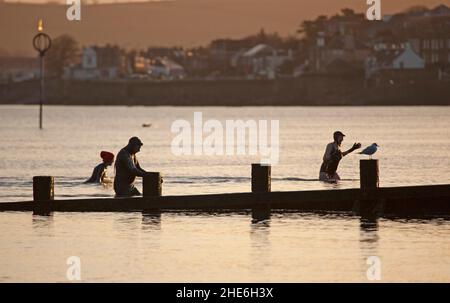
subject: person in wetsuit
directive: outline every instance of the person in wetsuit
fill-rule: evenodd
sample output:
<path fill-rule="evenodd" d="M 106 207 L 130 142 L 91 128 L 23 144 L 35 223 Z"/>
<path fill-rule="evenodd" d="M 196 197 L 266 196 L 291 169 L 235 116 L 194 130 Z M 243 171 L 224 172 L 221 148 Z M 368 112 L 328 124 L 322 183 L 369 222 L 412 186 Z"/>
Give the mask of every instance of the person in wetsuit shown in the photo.
<path fill-rule="evenodd" d="M 323 162 L 320 169 L 319 180 L 324 181 L 333 181 L 340 180 L 340 177 L 337 173 L 337 169 L 340 161 L 343 157 L 357 149 L 361 147 L 361 143 L 355 143 L 349 150 L 342 152 L 340 148 L 342 143 L 345 136 L 342 132 L 336 131 L 333 135 L 334 141 L 328 144 L 325 151 L 323 158 Z"/>
<path fill-rule="evenodd" d="M 141 195 L 138 189 L 134 187 L 134 182 L 136 177 L 142 177 L 146 171 L 140 167 L 139 163 L 136 157 L 136 155 L 140 150 L 143 144 L 140 139 L 136 137 L 133 137 L 129 139 L 128 145 L 121 149 L 117 155 L 115 165 L 114 191 L 118 197 L 127 197 L 132 196 Z"/>
<path fill-rule="evenodd" d="M 111 183 L 111 180 L 108 178 L 107 173 L 107 168 L 113 164 L 114 160 L 114 154 L 106 151 L 102 151 L 100 154 L 101 159 L 102 158 L 103 162 L 97 165 L 93 170 L 91 177 L 87 180 L 86 179 L 85 183 L 103 183 L 101 184 Z"/>

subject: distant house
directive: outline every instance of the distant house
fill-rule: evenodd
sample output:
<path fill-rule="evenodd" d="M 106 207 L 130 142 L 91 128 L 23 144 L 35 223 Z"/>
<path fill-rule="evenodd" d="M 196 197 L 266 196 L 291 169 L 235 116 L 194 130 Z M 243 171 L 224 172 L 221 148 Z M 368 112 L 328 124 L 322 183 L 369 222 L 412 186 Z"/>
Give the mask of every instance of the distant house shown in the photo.
<path fill-rule="evenodd" d="M 402 13 L 394 15 L 385 22 L 380 23 L 376 22 L 371 23 L 371 28 L 374 32 L 373 35 L 382 34 L 388 32 L 394 37 L 401 37 L 402 41 L 407 41 L 411 44 L 411 48 L 424 59 L 427 67 L 437 67 L 443 69 L 450 67 L 450 8 L 445 5 L 441 5 L 431 9 L 426 9 L 414 11 L 406 13 Z"/>
<path fill-rule="evenodd" d="M 317 66 L 317 69 L 321 71 L 334 72 L 350 72 L 363 69 L 364 61 L 370 53 L 370 48 L 361 41 L 352 35 L 338 35 L 329 40 L 320 51 L 320 58 L 321 64 Z"/>
<path fill-rule="evenodd" d="M 143 76 L 147 76 L 148 67 L 150 63 L 150 59 L 147 58 L 140 54 L 138 54 L 134 52 L 133 52 L 129 54 L 128 55 L 127 61 L 128 67 L 128 76 L 134 78 L 132 77 L 136 77 L 139 75 Z"/>
<path fill-rule="evenodd" d="M 247 41 L 243 40 L 225 39 L 219 39 L 211 42 L 210 48 L 210 52 L 211 60 L 214 66 L 221 68 L 228 67 L 230 63 L 230 59 L 242 50 L 247 48 Z"/>
<path fill-rule="evenodd" d="M 80 64 L 68 70 L 65 77 L 68 78 L 83 80 L 96 79 L 115 79 L 124 72 L 124 58 L 119 48 L 115 46 L 108 46 L 102 47 L 94 46 L 92 47 L 87 47 L 83 48 Z"/>
<path fill-rule="evenodd" d="M 160 79 L 169 79 L 171 80 L 182 79 L 186 77 L 186 73 L 184 68 L 180 65 L 168 58 L 157 58 L 149 61 L 148 69 L 148 73 L 150 77 Z"/>
<path fill-rule="evenodd" d="M 185 52 L 182 48 L 176 47 L 152 47 L 148 48 L 144 55 L 145 57 L 150 59 L 163 58 L 168 58 L 175 61 L 179 61 L 183 60 L 185 56 Z"/>
<path fill-rule="evenodd" d="M 409 43 L 405 43 L 402 48 L 382 49 L 376 50 L 371 56 L 366 59 L 365 65 L 365 69 L 366 79 L 370 78 L 381 71 L 392 70 L 408 70 L 412 71 L 417 70 L 425 70 L 425 60 L 418 54 L 412 49 Z"/>
<path fill-rule="evenodd" d="M 81 80 L 84 80 L 100 78 L 100 74 L 97 68 L 97 55 L 95 51 L 92 47 L 85 47 L 82 51 L 81 59 L 81 63 L 71 68 L 66 71 L 65 78 L 69 78 Z"/>
<path fill-rule="evenodd" d="M 210 62 L 209 53 L 204 49 L 194 49 L 186 51 L 185 57 L 182 61 L 182 64 L 185 69 L 187 74 L 191 77 L 199 77 L 207 75 L 210 71 Z"/>
<path fill-rule="evenodd" d="M 328 36 L 342 36 L 349 35 L 357 37 L 361 35 L 364 29 L 365 25 L 370 24 L 370 21 L 367 20 L 364 13 L 357 13 L 350 9 L 344 9 L 340 12 L 343 14 L 333 16 L 328 19 L 324 24 L 324 33 Z"/>
<path fill-rule="evenodd" d="M 285 62 L 293 60 L 293 54 L 291 50 L 279 50 L 265 44 L 259 44 L 246 51 L 239 53 L 239 57 L 234 59 L 233 64 L 235 64 L 237 68 L 244 72 L 249 77 L 254 77 L 275 78 L 279 69 Z"/>
<path fill-rule="evenodd" d="M 33 79 L 39 77 L 40 73 L 39 66 L 39 60 L 35 57 L 0 57 L 0 82 L 20 82 Z"/>
<path fill-rule="evenodd" d="M 439 17 L 444 16 L 450 16 L 450 8 L 445 5 L 442 4 L 424 13 L 425 16 Z"/>

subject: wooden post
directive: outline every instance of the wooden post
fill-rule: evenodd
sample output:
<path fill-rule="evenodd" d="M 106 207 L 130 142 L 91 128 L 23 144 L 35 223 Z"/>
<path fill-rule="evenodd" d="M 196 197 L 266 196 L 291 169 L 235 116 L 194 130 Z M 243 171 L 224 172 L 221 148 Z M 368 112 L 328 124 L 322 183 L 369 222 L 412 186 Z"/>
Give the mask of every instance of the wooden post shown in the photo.
<path fill-rule="evenodd" d="M 35 203 L 35 209 L 34 214 L 48 214 L 51 210 L 52 202 L 54 199 L 54 177 L 50 176 L 34 176 L 33 179 L 33 200 Z"/>
<path fill-rule="evenodd" d="M 252 164 L 252 170 L 251 174 L 252 178 L 252 192 L 255 193 L 259 193 L 270 192 L 271 190 L 271 165 Z"/>
<path fill-rule="evenodd" d="M 257 223 L 257 222 L 270 219 L 271 213 L 271 208 L 269 204 L 270 203 L 262 203 L 264 204 L 259 204 L 254 206 L 252 209 L 252 221 L 253 223 Z"/>
<path fill-rule="evenodd" d="M 379 169 L 378 160 L 372 159 L 370 160 L 360 160 L 360 189 L 378 188 L 379 186 Z"/>
<path fill-rule="evenodd" d="M 271 192 L 271 165 L 252 164 L 252 170 L 251 174 L 252 178 L 252 193 L 266 193 Z M 256 222 L 268 219 L 270 218 L 271 210 L 269 203 L 259 203 L 252 208 L 252 216 L 253 222 Z"/>
<path fill-rule="evenodd" d="M 371 218 L 380 216 L 383 213 L 384 203 L 378 196 L 379 180 L 379 164 L 378 160 L 374 159 L 368 160 L 360 160 L 360 185 L 361 191 L 359 200 L 355 201 L 354 210 L 360 215 L 364 217 Z"/>
<path fill-rule="evenodd" d="M 33 200 L 36 202 L 46 201 L 53 200 L 54 198 L 54 178 L 51 176 L 36 176 L 34 177 L 33 178 Z"/>
<path fill-rule="evenodd" d="M 148 172 L 144 174 L 143 179 L 143 196 L 146 197 L 150 197 L 161 196 L 162 194 L 162 181 L 161 174 L 158 172 Z"/>

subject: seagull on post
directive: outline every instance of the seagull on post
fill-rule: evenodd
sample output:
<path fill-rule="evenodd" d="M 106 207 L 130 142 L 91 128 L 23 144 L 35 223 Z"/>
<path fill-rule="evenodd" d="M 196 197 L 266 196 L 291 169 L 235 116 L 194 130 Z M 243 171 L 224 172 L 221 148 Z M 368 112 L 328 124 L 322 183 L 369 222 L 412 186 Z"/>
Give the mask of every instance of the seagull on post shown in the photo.
<path fill-rule="evenodd" d="M 372 155 L 376 152 L 379 146 L 378 147 L 377 143 L 373 143 L 373 144 L 365 148 L 363 151 L 359 152 L 359 154 L 369 155 L 369 158 L 372 159 Z"/>

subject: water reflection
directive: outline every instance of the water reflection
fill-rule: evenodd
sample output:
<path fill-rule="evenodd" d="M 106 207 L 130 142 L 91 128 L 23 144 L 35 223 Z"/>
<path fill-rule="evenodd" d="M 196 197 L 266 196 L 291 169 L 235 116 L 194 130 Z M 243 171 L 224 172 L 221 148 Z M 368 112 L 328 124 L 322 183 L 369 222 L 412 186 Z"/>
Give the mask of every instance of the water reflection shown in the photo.
<path fill-rule="evenodd" d="M 252 223 L 257 224 L 257 223 L 266 221 L 270 220 L 271 214 L 271 209 L 269 205 L 257 205 L 259 206 L 255 206 L 252 210 Z"/>
<path fill-rule="evenodd" d="M 378 232 L 379 228 L 378 219 L 376 218 L 361 218 L 360 221 L 360 240 L 361 248 L 365 250 L 372 250 L 376 248 L 378 244 L 379 237 Z"/>
<path fill-rule="evenodd" d="M 270 227 L 270 223 L 271 223 L 270 219 L 266 219 L 264 220 L 257 220 L 259 221 L 252 220 L 252 222 L 250 226 L 250 237 L 252 241 L 251 243 L 253 247 L 266 247 L 270 245 L 269 239 Z"/>
<path fill-rule="evenodd" d="M 50 214 L 33 214 L 32 217 L 32 227 L 35 229 L 48 228 L 53 226 L 53 213 L 48 213 Z"/>
<path fill-rule="evenodd" d="M 118 218 L 115 219 L 113 225 L 114 227 L 117 231 L 130 234 L 133 233 L 140 228 L 141 222 L 140 213 L 122 213 L 118 214 Z"/>
<path fill-rule="evenodd" d="M 360 245 L 362 268 L 362 273 L 365 277 L 368 269 L 368 258 L 374 256 L 379 257 L 378 247 L 379 239 L 378 230 L 379 232 L 379 224 L 377 218 L 360 218 L 360 239 L 359 241 Z"/>
<path fill-rule="evenodd" d="M 250 244 L 251 248 L 249 257 L 251 264 L 250 268 L 254 272 L 259 275 L 264 276 L 264 270 L 268 268 L 271 263 L 270 256 L 271 258 L 271 244 L 269 236 L 270 234 L 270 218 L 265 220 L 257 220 L 259 221 L 252 220 L 250 227 Z"/>
<path fill-rule="evenodd" d="M 141 226 L 142 230 L 161 230 L 161 212 L 144 212 L 146 213 L 142 213 L 142 219 Z"/>

